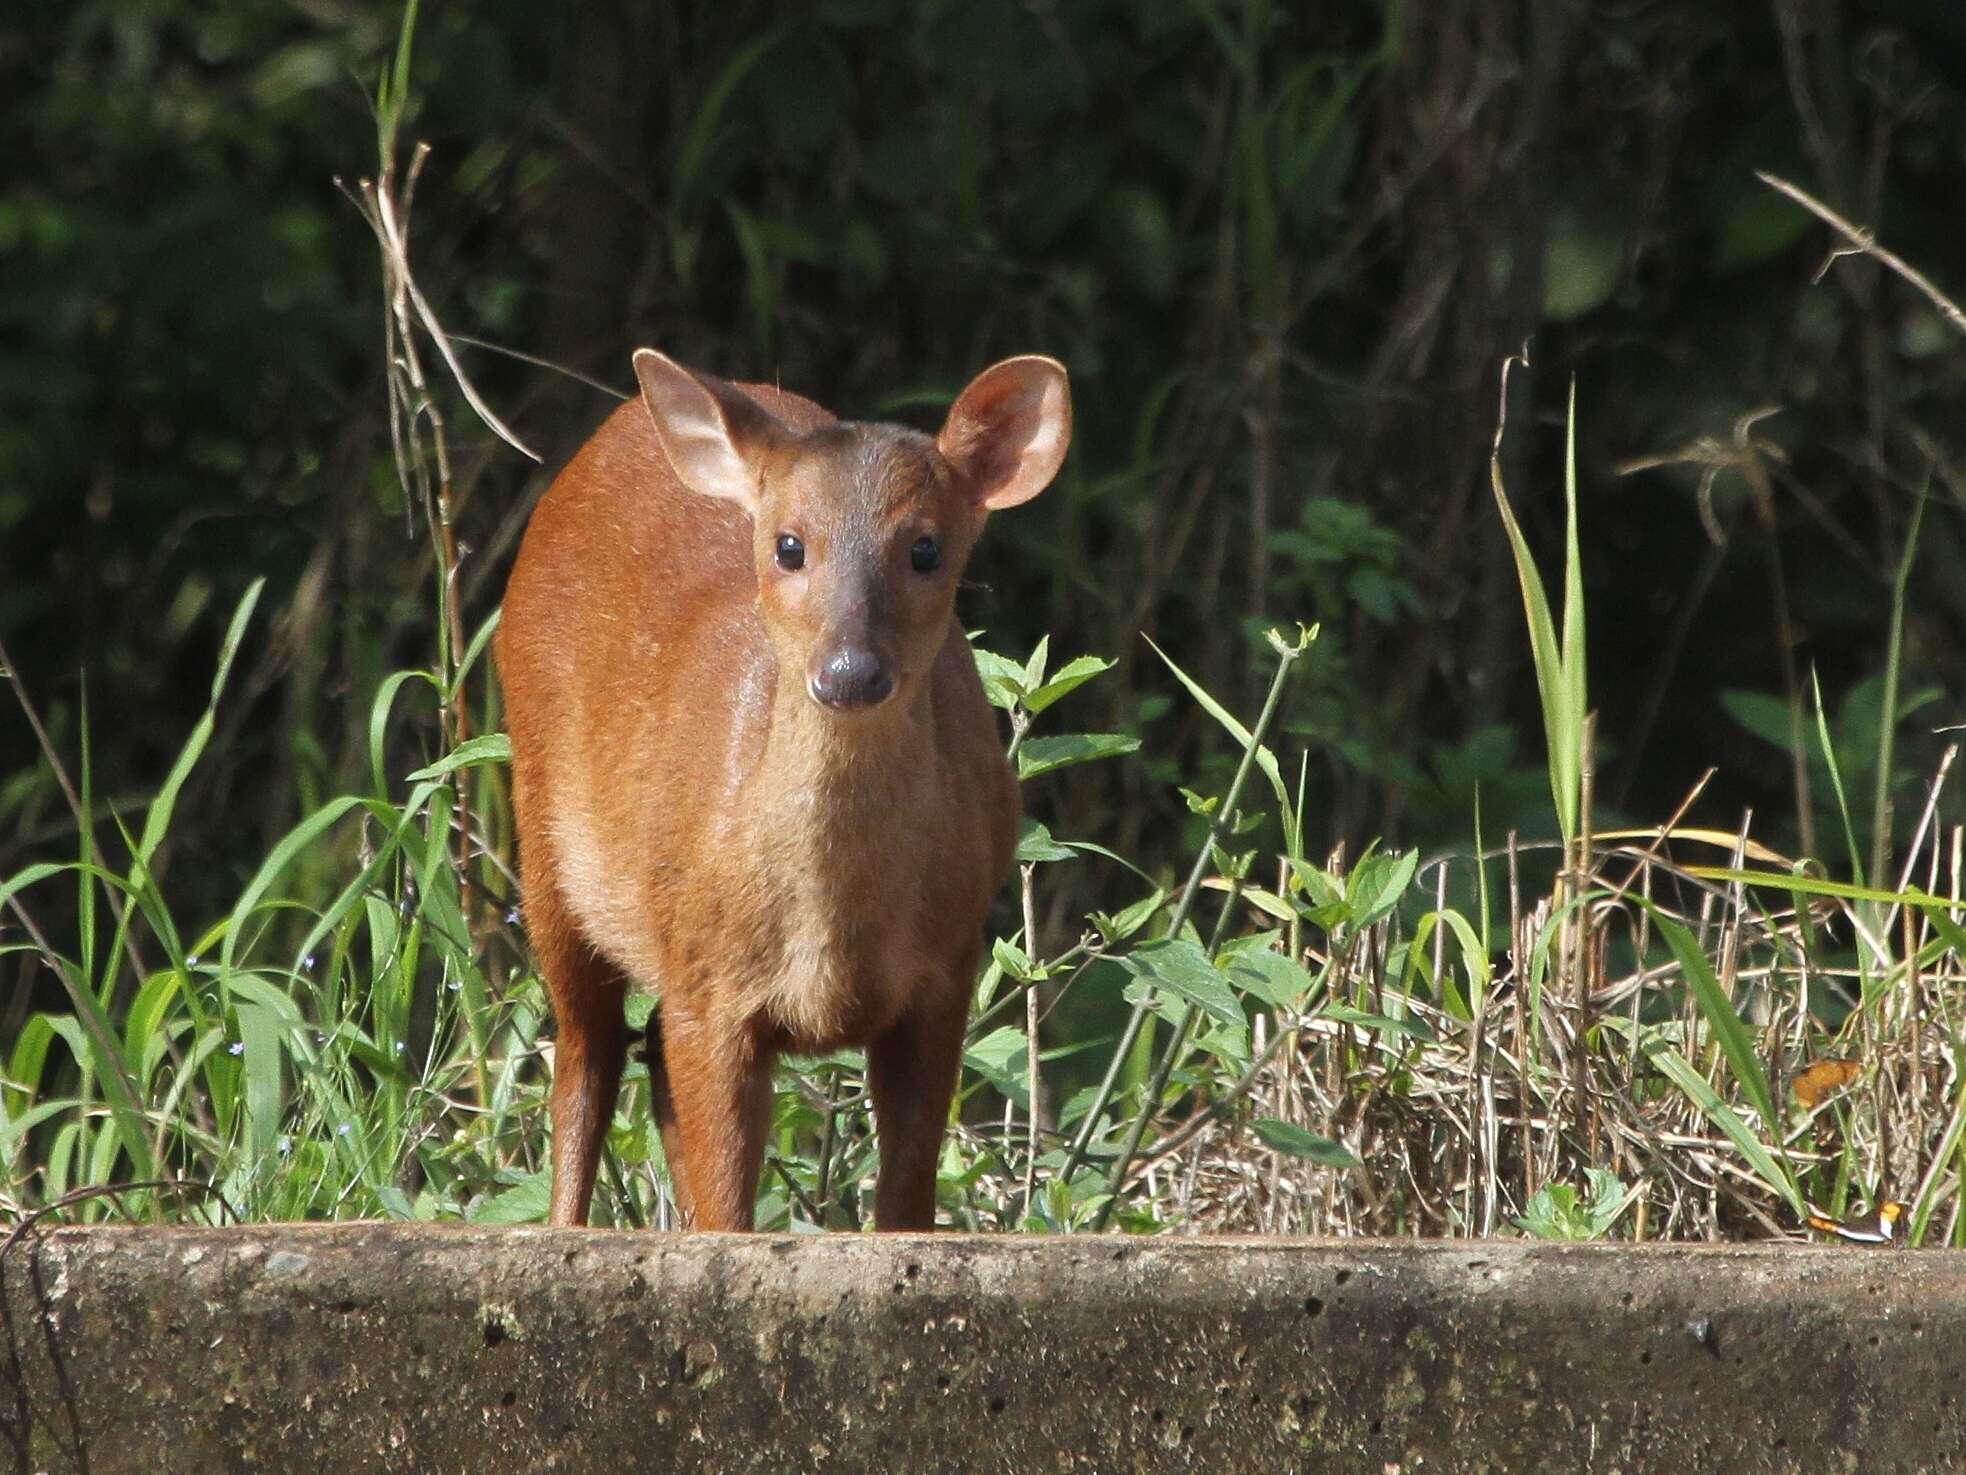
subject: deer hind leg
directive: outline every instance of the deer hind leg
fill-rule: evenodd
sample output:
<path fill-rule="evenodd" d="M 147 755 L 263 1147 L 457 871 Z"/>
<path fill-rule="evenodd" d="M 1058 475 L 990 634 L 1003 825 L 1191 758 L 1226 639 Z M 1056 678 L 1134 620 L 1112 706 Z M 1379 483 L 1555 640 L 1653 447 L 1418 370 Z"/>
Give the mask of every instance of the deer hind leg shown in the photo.
<path fill-rule="evenodd" d="M 557 1226 L 585 1225 L 600 1157 L 615 1105 L 626 1052 L 627 1032 L 623 1011 L 627 981 L 621 970 L 597 953 L 581 934 L 550 876 L 539 877 L 525 892 L 524 908 L 528 931 L 550 993 L 557 1029 L 551 1102 L 553 1183 L 550 1222 Z"/>

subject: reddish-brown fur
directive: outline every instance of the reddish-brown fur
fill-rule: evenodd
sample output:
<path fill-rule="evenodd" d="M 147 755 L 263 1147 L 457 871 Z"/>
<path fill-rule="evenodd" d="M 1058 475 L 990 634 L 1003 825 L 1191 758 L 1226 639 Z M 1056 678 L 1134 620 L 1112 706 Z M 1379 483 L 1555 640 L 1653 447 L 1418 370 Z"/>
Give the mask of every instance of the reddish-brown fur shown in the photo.
<path fill-rule="evenodd" d="M 624 993 L 638 983 L 662 996 L 649 1044 L 658 1118 L 685 1220 L 701 1228 L 751 1228 L 775 1055 L 865 1045 L 882 1150 L 875 1217 L 880 1228 L 931 1228 L 936 1159 L 954 1085 L 985 912 L 1010 863 L 1018 795 L 952 602 L 955 584 L 989 509 L 1027 500 L 1051 480 L 1070 436 L 1064 371 L 1047 359 L 1012 359 L 974 380 L 936 439 L 890 426 L 844 424 L 798 395 L 695 375 L 646 350 L 636 358 L 644 393 L 617 410 L 561 473 L 533 515 L 507 593 L 497 651 L 508 703 L 526 918 L 557 1014 L 552 1222 L 583 1223 L 626 1049 Z M 878 662 L 893 695 L 858 690 L 844 709 L 823 704 L 855 660 Z M 942 567 L 926 575 L 913 565 L 921 538 L 937 542 Z M 805 564 L 781 568 L 779 537 L 798 536 Z"/>

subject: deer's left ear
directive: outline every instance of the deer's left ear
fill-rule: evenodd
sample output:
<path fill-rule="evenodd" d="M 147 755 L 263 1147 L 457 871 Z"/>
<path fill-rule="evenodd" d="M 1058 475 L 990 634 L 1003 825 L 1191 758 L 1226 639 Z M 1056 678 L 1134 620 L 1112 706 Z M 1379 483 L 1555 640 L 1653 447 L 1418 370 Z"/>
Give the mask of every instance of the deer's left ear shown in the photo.
<path fill-rule="evenodd" d="M 1030 355 L 1005 360 L 979 374 L 956 400 L 939 435 L 938 449 L 964 479 L 971 499 L 980 509 L 995 510 L 1016 506 L 1037 496 L 1052 482 L 1071 444 L 1072 412 L 1068 375 L 1062 365 L 1049 357 Z"/>

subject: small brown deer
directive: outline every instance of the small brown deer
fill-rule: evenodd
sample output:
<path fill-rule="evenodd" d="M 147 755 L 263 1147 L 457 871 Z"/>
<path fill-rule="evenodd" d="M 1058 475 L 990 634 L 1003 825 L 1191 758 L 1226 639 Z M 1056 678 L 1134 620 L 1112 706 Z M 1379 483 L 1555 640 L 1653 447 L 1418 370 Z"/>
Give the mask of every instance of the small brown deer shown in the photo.
<path fill-rule="evenodd" d="M 776 1056 L 864 1045 L 882 1152 L 874 1211 L 879 1229 L 932 1228 L 936 1163 L 958 1070 L 986 910 L 1009 867 L 1019 812 L 1018 792 L 953 605 L 956 585 L 989 512 L 1029 501 L 1052 481 L 1069 446 L 1072 416 L 1067 374 L 1055 360 L 1027 355 L 996 364 L 967 385 L 935 437 L 892 425 L 843 422 L 797 394 L 700 375 L 647 348 L 633 356 L 642 392 L 612 415 L 559 475 L 533 515 L 508 587 L 496 649 L 509 712 L 526 919 L 556 1013 L 552 1223 L 584 1224 L 628 1042 L 622 1005 L 631 980 L 661 994 L 647 1040 L 655 1109 L 684 1221 L 701 1229 L 751 1229 Z"/>

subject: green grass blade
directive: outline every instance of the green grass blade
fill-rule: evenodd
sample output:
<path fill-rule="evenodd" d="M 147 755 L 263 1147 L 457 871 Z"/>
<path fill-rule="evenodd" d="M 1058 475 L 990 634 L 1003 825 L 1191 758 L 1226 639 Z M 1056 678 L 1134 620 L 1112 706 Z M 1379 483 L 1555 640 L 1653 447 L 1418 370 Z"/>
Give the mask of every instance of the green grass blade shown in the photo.
<path fill-rule="evenodd" d="M 1552 794 L 1560 830 L 1567 844 L 1575 837 L 1578 821 L 1582 714 L 1571 707 L 1575 696 L 1565 679 L 1563 658 L 1544 585 L 1502 482 L 1498 436 L 1496 453 L 1491 460 L 1491 486 L 1515 562 L 1530 640 L 1531 655 L 1543 713 Z M 1571 639 L 1572 624 L 1566 611 L 1565 640 Z M 1581 607 L 1576 621 L 1577 639 L 1581 643 Z"/>
<path fill-rule="evenodd" d="M 1879 744 L 1872 819 L 1873 836 L 1871 878 L 1881 883 L 1885 879 L 1891 839 L 1890 785 L 1902 658 L 1903 630 L 1908 581 L 1915 558 L 1930 481 L 1930 466 L 1916 498 L 1902 556 L 1893 583 L 1879 716 Z"/>
<path fill-rule="evenodd" d="M 1251 732 L 1198 683 L 1184 671 L 1144 632 L 1141 637 L 1155 652 L 1203 709 L 1247 750 L 1251 743 Z M 1256 745 L 1255 761 L 1270 783 L 1279 803 L 1285 831 L 1289 831 L 1293 824 L 1291 800 L 1276 758 L 1267 745 Z"/>
<path fill-rule="evenodd" d="M 1655 1066 L 1686 1094 L 1710 1121 L 1733 1142 L 1765 1185 L 1784 1199 L 1798 1219 L 1807 1211 L 1790 1173 L 1731 1107 L 1715 1092 L 1709 1082 L 1674 1047 L 1655 1040 L 1645 1045 L 1645 1053 Z"/>
<path fill-rule="evenodd" d="M 1765 1072 L 1748 1031 L 1689 929 L 1649 903 L 1643 903 L 1673 954 L 1742 1091 L 1768 1131 L 1779 1132 L 1780 1121 Z"/>
<path fill-rule="evenodd" d="M 1811 677 L 1818 741 L 1826 764 L 1842 825 L 1852 875 L 1859 886 L 1867 883 L 1865 868 L 1860 857 L 1848 802 L 1827 721 L 1818 674 L 1812 667 Z"/>
<path fill-rule="evenodd" d="M 342 796 L 324 805 L 291 829 L 278 843 L 241 894 L 226 925 L 220 960 L 221 982 L 225 983 L 234 970 L 238 945 L 246 924 L 273 883 L 316 839 L 363 801 L 353 796 Z"/>
<path fill-rule="evenodd" d="M 216 711 L 245 632 L 266 582 L 263 578 L 254 580 L 235 608 L 222 643 L 206 709 L 183 745 L 174 764 L 150 806 L 137 849 L 137 858 L 147 868 L 168 830 L 178 796 L 213 733 Z"/>

